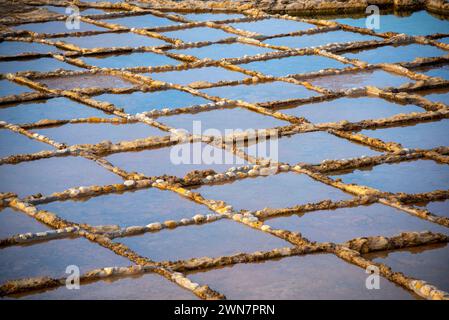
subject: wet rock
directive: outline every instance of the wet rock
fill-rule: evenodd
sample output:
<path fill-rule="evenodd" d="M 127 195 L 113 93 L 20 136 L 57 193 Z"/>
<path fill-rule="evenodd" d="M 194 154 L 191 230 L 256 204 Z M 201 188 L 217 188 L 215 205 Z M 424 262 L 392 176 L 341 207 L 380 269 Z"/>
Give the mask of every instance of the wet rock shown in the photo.
<path fill-rule="evenodd" d="M 194 223 L 198 223 L 198 224 L 203 222 L 207 219 L 206 218 L 204 215 L 198 214 L 194 216 L 193 219 L 196 222 Z"/>
<path fill-rule="evenodd" d="M 185 218 L 184 218 L 180 220 L 180 223 L 184 225 L 188 225 L 190 222 L 190 220 Z"/>
<path fill-rule="evenodd" d="M 151 231 L 157 231 L 162 229 L 162 224 L 160 223 L 152 223 L 145 226 Z"/>
<path fill-rule="evenodd" d="M 227 176 L 230 178 L 232 178 L 236 177 L 236 174 L 232 172 L 227 172 L 226 175 Z"/>
<path fill-rule="evenodd" d="M 269 168 L 264 168 L 260 169 L 260 175 L 266 176 L 276 174 L 278 169 L 277 167 L 267 167 Z"/>
<path fill-rule="evenodd" d="M 135 181 L 133 180 L 126 180 L 124 183 L 125 186 L 130 187 L 134 186 L 135 185 Z"/>
<path fill-rule="evenodd" d="M 258 176 L 259 175 L 259 171 L 257 170 L 251 169 L 253 170 L 249 170 L 248 173 L 248 175 L 254 177 L 254 176 Z"/>
<path fill-rule="evenodd" d="M 232 217 L 233 220 L 237 221 L 241 221 L 243 218 L 244 217 L 240 214 L 234 214 Z"/>
<path fill-rule="evenodd" d="M 127 235 L 131 235 L 143 233 L 145 231 L 145 227 L 137 226 L 132 226 L 127 228 L 126 227 L 125 231 Z"/>
<path fill-rule="evenodd" d="M 241 172 L 237 172 L 236 176 L 240 179 L 246 178 L 248 175 L 247 173 Z"/>
<path fill-rule="evenodd" d="M 167 228 L 176 228 L 177 226 L 177 222 L 173 220 L 167 220 L 169 221 L 165 221 L 164 224 Z"/>
<path fill-rule="evenodd" d="M 209 178 L 207 177 L 212 177 L 217 173 L 213 170 L 194 170 L 192 171 L 187 173 L 184 177 L 184 181 L 189 184 L 201 184 L 202 180 L 207 179 Z"/>

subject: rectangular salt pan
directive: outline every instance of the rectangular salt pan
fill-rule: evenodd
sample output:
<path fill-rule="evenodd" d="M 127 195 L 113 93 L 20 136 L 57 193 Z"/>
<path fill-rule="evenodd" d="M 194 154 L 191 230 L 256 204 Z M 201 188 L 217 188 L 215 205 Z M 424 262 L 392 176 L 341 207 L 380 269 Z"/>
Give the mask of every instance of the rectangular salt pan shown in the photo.
<path fill-rule="evenodd" d="M 222 81 L 229 81 L 242 80 L 248 76 L 241 73 L 237 72 L 230 71 L 226 69 L 218 67 L 206 67 L 204 68 L 198 68 L 183 70 L 178 70 L 166 72 L 161 72 L 145 74 L 153 79 L 166 82 L 179 84 L 183 85 L 187 85 L 191 83 L 200 82 L 205 82 L 214 83 Z"/>
<path fill-rule="evenodd" d="M 364 270 L 345 262 L 330 254 L 323 255 L 312 255 L 289 257 L 278 260 L 267 261 L 259 263 L 241 264 L 208 271 L 189 274 L 189 278 L 201 283 L 207 283 L 226 295 L 228 299 L 336 299 L 413 299 L 413 296 L 404 289 L 393 284 L 384 278 L 380 278 L 380 290 L 366 290 L 365 281 L 367 276 Z"/>
<path fill-rule="evenodd" d="M 167 108 L 171 109 L 190 106 L 200 104 L 208 103 L 210 101 L 200 97 L 195 96 L 183 91 L 175 90 L 162 90 L 164 91 L 144 92 L 139 91 L 129 94 L 104 94 L 93 97 L 96 100 L 109 102 L 120 108 L 124 108 L 125 112 L 132 114 L 150 111 L 153 109 L 162 109 Z"/>
<path fill-rule="evenodd" d="M 449 22 L 447 20 L 426 11 L 425 9 L 421 11 L 415 12 L 407 16 L 390 14 L 380 16 L 381 23 L 379 25 L 380 29 L 377 29 L 376 32 L 386 32 L 390 31 L 400 33 L 404 33 L 410 35 L 426 35 L 443 32 L 441 30 L 447 30 L 449 26 Z M 341 23 L 359 27 L 366 28 L 366 18 L 352 18 L 341 18 L 336 20 Z"/>
<path fill-rule="evenodd" d="M 355 158 L 363 156 L 372 156 L 380 154 L 366 146 L 363 146 L 335 136 L 325 132 L 309 132 L 307 133 L 301 133 L 291 136 L 283 137 L 279 139 L 271 139 L 259 142 L 258 144 L 248 146 L 245 150 L 249 155 L 286 163 L 293 165 L 297 163 L 302 162 L 317 164 L 324 160 L 332 159 Z M 318 151 L 316 146 L 320 146 Z"/>
<path fill-rule="evenodd" d="M 191 55 L 201 59 L 208 58 L 212 59 L 217 60 L 225 58 L 237 58 L 242 57 L 245 55 L 251 56 L 265 53 L 274 51 L 267 48 L 238 43 L 231 43 L 229 44 L 215 44 L 207 46 L 202 47 L 185 49 L 179 50 L 171 50 L 172 53 Z"/>
<path fill-rule="evenodd" d="M 274 228 L 285 229 L 294 232 L 299 232 L 305 237 L 311 241 L 342 243 L 358 237 L 379 236 L 394 236 L 404 232 L 427 231 L 437 232 L 449 234 L 449 230 L 441 226 L 413 216 L 397 209 L 379 204 L 374 204 L 367 206 L 361 206 L 350 208 L 342 208 L 334 210 L 324 210 L 316 211 L 285 217 L 273 218 L 264 222 Z"/>
<path fill-rule="evenodd" d="M 123 277 L 115 279 L 108 279 L 96 281 L 92 283 L 81 284 L 80 290 L 68 290 L 64 286 L 56 289 L 20 297 L 23 299 L 38 300 L 50 300 L 54 299 L 59 300 L 95 300 L 99 299 L 104 300 L 120 300 L 124 299 L 131 300 L 177 300 L 198 299 L 194 294 L 180 287 L 169 280 L 159 275 L 150 273 L 141 276 Z"/>
<path fill-rule="evenodd" d="M 107 19 L 101 20 L 101 21 L 113 24 L 116 24 L 131 28 L 152 28 L 178 24 L 175 22 L 165 18 L 159 17 L 152 15 L 137 15 L 135 16 L 130 16 L 117 18 Z"/>
<path fill-rule="evenodd" d="M 364 50 L 352 53 L 346 53 L 342 55 L 351 59 L 357 59 L 371 64 L 386 63 L 392 63 L 413 61 L 416 58 L 421 57 L 436 57 L 446 55 L 445 51 L 436 47 L 428 45 L 410 44 L 412 45 L 398 46 L 386 46 Z"/>
<path fill-rule="evenodd" d="M 75 28 L 74 24 L 69 22 L 68 24 L 64 21 L 48 21 L 50 22 L 24 24 L 17 26 L 13 27 L 13 29 L 18 30 L 25 30 L 40 33 L 57 34 L 61 33 L 82 32 L 87 31 L 91 31 L 108 30 L 98 26 L 84 22 L 85 21 L 80 21 L 79 28 Z M 69 28 L 66 26 L 68 25 L 74 28 Z"/>
<path fill-rule="evenodd" d="M 30 277 L 46 276 L 53 277 L 66 277 L 66 268 L 70 265 L 77 265 L 82 273 L 98 268 L 114 266 L 127 266 L 131 263 L 126 259 L 117 255 L 111 251 L 87 240 L 83 238 L 75 239 L 59 239 L 37 244 L 30 246 L 15 246 L 2 249 L 2 259 L 0 259 L 0 282 L 2 283 L 8 280 L 12 280 Z"/>
<path fill-rule="evenodd" d="M 289 20 L 283 19 L 278 19 L 272 18 L 270 19 L 266 19 L 253 22 L 248 22 L 234 23 L 230 26 L 247 31 L 253 32 L 265 35 L 272 35 L 276 34 L 293 32 L 297 31 L 306 30 L 315 27 L 314 25 L 306 23 Z"/>
<path fill-rule="evenodd" d="M 329 199 L 337 201 L 350 198 L 351 197 L 340 190 L 314 180 L 305 175 L 293 173 L 282 173 L 280 174 L 263 177 L 263 176 L 236 181 L 230 184 L 210 186 L 206 185 L 194 190 L 201 194 L 207 199 L 222 200 L 233 206 L 237 210 L 243 209 L 248 210 L 260 210 L 266 207 L 275 208 L 282 208 Z"/>
<path fill-rule="evenodd" d="M 103 68 L 116 68 L 139 67 L 153 67 L 167 65 L 176 65 L 180 63 L 175 60 L 170 58 L 163 55 L 149 52 L 135 52 L 135 53 L 115 55 L 102 55 L 85 57 L 81 58 L 86 64 Z"/>
<path fill-rule="evenodd" d="M 76 123 L 74 124 L 66 124 L 62 126 L 34 130 L 34 132 L 47 136 L 59 142 L 63 142 L 69 145 L 82 144 L 93 144 L 105 141 L 110 141 L 113 143 L 117 143 L 121 141 L 129 141 L 146 138 L 152 136 L 158 136 L 169 135 L 159 129 L 143 123 L 120 124 L 104 123 Z"/>
<path fill-rule="evenodd" d="M 22 154 L 39 152 L 45 150 L 53 150 L 54 148 L 50 145 L 28 137 L 19 133 L 17 133 L 8 129 L 0 129 L 0 158 L 1 158 L 18 154 Z"/>
<path fill-rule="evenodd" d="M 117 241 L 126 245 L 140 254 L 156 261 L 161 261 L 168 260 L 175 261 L 183 259 L 195 258 L 207 256 L 212 257 L 217 257 L 225 255 L 230 255 L 242 252 L 251 252 L 259 250 L 269 250 L 273 248 L 289 246 L 289 243 L 260 231 L 249 228 L 235 221 L 221 220 L 212 223 L 168 230 L 163 230 L 156 233 L 149 233 L 139 236 L 117 239 Z"/>
<path fill-rule="evenodd" d="M 271 38 L 264 41 L 264 42 L 272 45 L 281 46 L 286 46 L 292 48 L 296 48 L 315 47 L 322 46 L 333 43 L 340 43 L 355 42 L 377 40 L 382 40 L 382 38 L 361 34 L 354 32 L 350 32 L 340 30 L 334 31 L 311 34 L 305 34 L 298 36 L 292 36 L 275 38 Z"/>
<path fill-rule="evenodd" d="M 325 57 L 314 55 L 306 56 L 297 56 L 278 59 L 273 59 L 248 63 L 239 65 L 243 68 L 263 73 L 264 74 L 279 77 L 295 74 L 300 74 L 314 72 L 325 69 L 334 68 L 345 68 L 344 64 L 336 60 Z"/>
<path fill-rule="evenodd" d="M 212 41 L 216 41 L 232 37 L 237 37 L 237 35 L 225 32 L 220 29 L 211 28 L 207 27 L 195 27 L 197 28 L 192 28 L 173 31 L 163 32 L 162 35 L 166 36 L 173 39 L 179 39 L 185 42 L 195 42 Z"/>
<path fill-rule="evenodd" d="M 375 86 L 380 88 L 391 87 L 398 87 L 406 83 L 413 82 L 411 79 L 381 70 L 375 70 L 373 71 L 365 71 L 353 73 L 349 73 L 311 78 L 307 80 L 316 86 L 325 88 L 333 91 L 344 90 L 368 86 Z"/>
<path fill-rule="evenodd" d="M 298 98 L 306 98 L 319 95 L 315 91 L 309 90 L 302 86 L 286 82 L 274 81 L 274 82 L 250 85 L 245 84 L 234 86 L 218 87 L 200 90 L 212 96 L 234 100 L 242 100 L 251 103 L 257 103 Z"/>
<path fill-rule="evenodd" d="M 403 273 L 408 276 L 426 281 L 430 284 L 435 286 L 439 289 L 448 292 L 449 290 L 449 277 L 447 277 L 449 256 L 449 248 L 448 244 L 434 244 L 436 245 L 422 246 L 415 248 L 410 248 L 399 251 L 374 253 L 367 255 L 367 257 L 378 263 L 384 263 L 390 266 L 394 271 Z"/>
<path fill-rule="evenodd" d="M 289 123 L 281 120 L 244 109 L 236 108 L 232 109 L 221 109 L 197 113 L 195 114 L 182 114 L 158 118 L 159 121 L 173 128 L 180 128 L 192 132 L 196 129 L 196 134 L 213 135 L 225 135 L 229 130 L 229 134 L 240 129 L 241 131 L 250 129 L 271 128 L 288 125 Z"/>
<path fill-rule="evenodd" d="M 448 189 L 449 185 L 449 169 L 447 165 L 443 164 L 439 164 L 431 160 L 417 160 L 415 161 L 379 165 L 372 168 L 365 168 L 357 169 L 350 173 L 341 175 L 334 176 L 334 178 L 341 178 L 346 183 L 354 183 L 369 186 L 383 191 L 392 192 L 419 193 L 432 191 L 442 189 Z"/>
<path fill-rule="evenodd" d="M 449 136 L 447 133 L 449 129 L 449 120 L 445 119 L 439 121 L 420 123 L 415 125 L 382 129 L 370 130 L 362 130 L 361 133 L 370 137 L 380 139 L 386 142 L 390 142 L 393 141 L 399 143 L 406 148 L 412 148 L 429 149 L 442 146 L 449 146 Z"/>
<path fill-rule="evenodd" d="M 218 174 L 237 164 L 244 164 L 245 161 L 229 152 L 204 143 L 196 143 L 190 144 L 186 143 L 180 144 L 174 146 L 147 150 L 136 152 L 119 153 L 108 156 L 107 159 L 115 165 L 128 171 L 134 171 L 143 173 L 147 176 L 161 176 L 165 174 L 179 177 L 183 177 L 189 172 L 196 170 L 206 170 L 210 169 L 215 170 Z"/>
<path fill-rule="evenodd" d="M 80 200 L 60 201 L 39 205 L 37 208 L 50 211 L 65 219 L 80 223 L 87 223 L 94 226 L 101 225 L 118 225 L 122 227 L 137 226 L 144 226 L 150 223 L 157 222 L 163 222 L 169 220 L 180 220 L 184 218 L 190 218 L 198 214 L 206 215 L 212 213 L 208 208 L 192 201 L 184 198 L 174 192 L 161 190 L 153 188 L 131 192 L 108 194 Z"/>
<path fill-rule="evenodd" d="M 140 35 L 130 32 L 113 32 L 101 34 L 78 37 L 53 38 L 52 41 L 60 41 L 75 45 L 83 48 L 110 47 L 132 47 L 149 46 L 149 47 L 162 45 L 167 44 L 165 41 L 158 39 L 150 37 Z"/>
<path fill-rule="evenodd" d="M 53 98 L 46 100 L 38 100 L 19 104 L 0 106 L 0 119 L 12 123 L 19 124 L 36 122 L 43 119 L 64 120 L 79 118 L 99 117 L 104 118 L 110 118 L 115 116 L 107 114 L 95 108 L 89 107 L 65 98 Z"/>
<path fill-rule="evenodd" d="M 357 122 L 368 119 L 377 119 L 391 117 L 398 114 L 404 113 L 421 112 L 425 112 L 425 109 L 419 107 L 411 104 L 403 105 L 391 102 L 383 99 L 370 97 L 363 97 L 353 98 L 344 97 L 333 100 L 300 105 L 296 107 L 283 109 L 279 110 L 279 112 L 286 114 L 305 118 L 313 123 L 337 122 L 342 121 Z"/>
<path fill-rule="evenodd" d="M 0 192 L 12 192 L 16 193 L 21 197 L 40 193 L 46 195 L 56 192 L 60 192 L 72 187 L 79 186 L 102 185 L 122 182 L 121 178 L 103 168 L 93 161 L 85 159 L 81 157 L 71 157 L 61 158 L 56 157 L 26 162 L 13 165 L 0 165 Z"/>
<path fill-rule="evenodd" d="M 53 58 L 38 58 L 40 59 L 35 59 L 15 61 L 6 61 L 0 62 L 0 73 L 13 73 L 25 71 L 29 71 L 46 72 L 53 71 L 57 69 L 74 70 L 82 70 L 78 67 L 58 60 Z"/>

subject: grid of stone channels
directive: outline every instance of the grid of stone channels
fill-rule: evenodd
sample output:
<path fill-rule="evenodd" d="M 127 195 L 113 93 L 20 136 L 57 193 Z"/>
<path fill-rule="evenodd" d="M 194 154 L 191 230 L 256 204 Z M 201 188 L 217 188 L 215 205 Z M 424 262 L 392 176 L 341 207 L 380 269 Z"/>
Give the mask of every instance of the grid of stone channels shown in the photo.
<path fill-rule="evenodd" d="M 22 72 L 4 75 L 6 79 L 33 89 L 33 93 L 2 97 L 1 103 L 29 101 L 45 97 L 65 97 L 115 115 L 114 119 L 91 118 L 64 120 L 47 120 L 42 123 L 16 124 L 1 122 L 2 127 L 53 146 L 55 150 L 0 159 L 0 164 L 15 163 L 59 156 L 83 156 L 125 179 L 123 184 L 74 188 L 47 196 L 19 198 L 13 194 L 1 194 L 2 205 L 15 208 L 53 227 L 55 231 L 18 235 L 1 241 L 2 246 L 13 245 L 76 235 L 85 237 L 127 258 L 138 266 L 126 268 L 109 268 L 94 270 L 84 275 L 84 279 L 92 280 L 113 275 L 124 275 L 148 272 L 156 272 L 203 298 L 223 298 L 224 296 L 208 287 L 193 283 L 181 272 L 209 268 L 226 264 L 248 262 L 318 252 L 332 253 L 346 261 L 364 268 L 373 263 L 361 257 L 359 253 L 449 241 L 445 235 L 426 233 L 405 233 L 395 237 L 372 237 L 355 239 L 342 244 L 312 242 L 299 234 L 284 230 L 273 229 L 264 222 L 265 218 L 310 211 L 357 206 L 376 202 L 396 208 L 445 227 L 449 227 L 449 219 L 411 206 L 415 203 L 449 198 L 448 190 L 411 195 L 390 193 L 363 186 L 349 185 L 329 177 L 328 173 L 340 170 L 427 158 L 446 165 L 449 160 L 447 146 L 429 150 L 405 149 L 399 144 L 369 138 L 359 133 L 362 129 L 388 127 L 447 118 L 448 110 L 446 104 L 433 102 L 412 93 L 421 89 L 448 87 L 448 81 L 413 72 L 414 67 L 447 62 L 447 56 L 417 60 L 405 63 L 369 65 L 362 61 L 348 59 L 340 54 L 354 48 L 372 48 L 397 44 L 426 44 L 448 50 L 449 46 L 436 40 L 448 35 L 441 34 L 424 37 L 406 37 L 392 33 L 377 34 L 383 40 L 327 45 L 317 48 L 295 49 L 267 44 L 260 41 L 270 38 L 343 30 L 372 35 L 372 31 L 323 20 L 299 19 L 288 16 L 272 16 L 253 10 L 241 12 L 246 17 L 213 22 L 193 22 L 178 14 L 146 9 L 127 3 L 112 4 L 84 3 L 84 7 L 120 9 L 124 12 L 103 15 L 82 17 L 82 22 L 103 26 L 111 31 L 89 31 L 75 35 L 80 36 L 123 31 L 163 40 L 168 44 L 157 47 L 82 49 L 71 44 L 51 41 L 57 37 L 68 37 L 74 34 L 34 34 L 17 32 L 4 35 L 6 41 L 14 40 L 49 44 L 59 49 L 71 51 L 43 54 L 25 54 L 26 58 L 50 57 L 86 69 L 86 71 Z M 157 119 L 171 114 L 205 112 L 220 108 L 230 108 L 235 106 L 289 122 L 287 126 L 276 128 L 279 136 L 287 136 L 315 131 L 328 132 L 340 138 L 370 146 L 383 152 L 378 156 L 326 161 L 320 164 L 275 164 L 249 156 L 242 151 L 216 144 L 210 137 L 198 137 L 187 134 L 174 141 L 168 137 L 153 137 L 124 143 L 68 146 L 32 132 L 35 128 L 58 124 L 91 122 L 120 123 L 141 122 L 170 133 L 175 130 Z M 214 222 L 223 218 L 234 220 L 287 241 L 294 246 L 260 253 L 251 253 L 225 257 L 172 262 L 155 262 L 136 253 L 111 239 L 169 228 Z M 206 216 L 198 215 L 188 219 L 110 230 L 101 227 L 77 224 L 60 218 L 51 213 L 37 210 L 35 205 L 70 198 L 79 198 L 142 188 L 156 188 L 173 192 L 206 206 L 216 213 Z M 207 199 L 188 189 L 188 186 L 231 182 L 235 180 L 264 174 L 267 170 L 275 174 L 286 171 L 303 174 L 353 195 L 354 199 L 336 202 L 328 200 L 289 208 L 238 212 L 222 201 Z M 139 173 L 130 173 L 106 161 L 104 155 L 146 148 L 163 148 L 181 142 L 198 140 L 227 149 L 245 158 L 250 164 L 212 175 L 199 172 L 183 177 L 148 177 Z M 378 97 L 398 102 L 407 102 L 423 107 L 424 112 L 353 123 L 348 122 L 313 124 L 307 120 L 282 113 L 282 106 L 294 103 L 301 104 L 357 95 Z M 167 89 L 178 90 L 212 101 L 208 104 L 175 109 L 157 110 L 131 115 L 111 104 L 95 101 L 95 94 Z M 278 81 L 301 86 L 319 95 L 308 98 L 255 104 L 210 96 L 197 89 L 244 84 L 268 83 Z M 312 85 L 308 80 L 318 76 L 357 72 L 377 69 L 404 76 L 414 81 L 399 88 L 383 88 L 367 87 L 341 91 L 332 91 Z M 244 63 L 302 55 L 324 56 L 344 63 L 349 67 L 342 69 L 330 69 L 312 73 L 274 77 L 239 66 Z M 216 66 L 247 75 L 244 80 L 213 83 L 198 83 L 184 86 L 158 81 L 137 72 L 159 72 L 207 67 Z M 97 68 L 76 59 L 96 53 L 118 54 L 127 52 L 151 52 L 178 60 L 182 64 L 156 67 L 141 67 L 114 69 Z M 104 74 L 120 77 L 134 83 L 132 88 L 90 88 L 66 90 L 51 89 L 40 84 L 38 80 L 57 76 L 86 75 Z M 170 50 L 213 45 L 217 43 L 239 43 L 272 49 L 269 53 L 246 57 L 213 60 L 175 54 Z M 258 35 L 230 27 L 230 23 L 255 21 L 274 18 L 306 22 L 316 27 L 308 30 L 273 36 Z M 135 15 L 138 10 L 140 14 L 149 14 L 173 20 L 174 25 L 149 29 L 134 29 L 100 22 L 99 18 Z M 205 26 L 230 33 L 230 38 L 211 42 L 187 43 L 161 35 L 163 31 L 180 30 Z M 448 298 L 447 294 L 423 282 L 392 271 L 378 263 L 381 268 L 381 275 L 425 298 Z M 6 283 L 1 288 L 2 294 L 8 294 L 63 285 L 63 279 L 40 278 L 30 282 L 26 280 Z M 245 133 L 233 138 L 246 139 Z M 2 57 L 1 60 L 14 60 L 14 57 Z"/>

